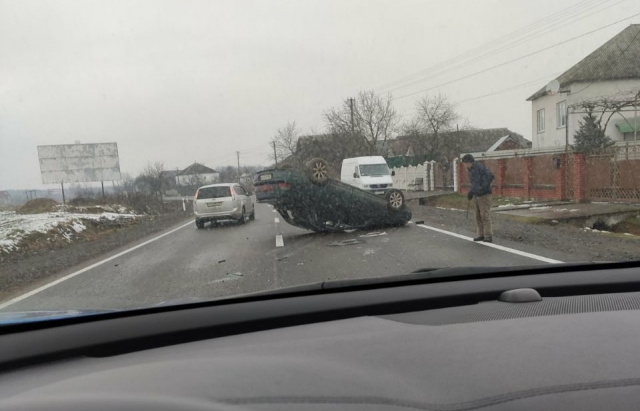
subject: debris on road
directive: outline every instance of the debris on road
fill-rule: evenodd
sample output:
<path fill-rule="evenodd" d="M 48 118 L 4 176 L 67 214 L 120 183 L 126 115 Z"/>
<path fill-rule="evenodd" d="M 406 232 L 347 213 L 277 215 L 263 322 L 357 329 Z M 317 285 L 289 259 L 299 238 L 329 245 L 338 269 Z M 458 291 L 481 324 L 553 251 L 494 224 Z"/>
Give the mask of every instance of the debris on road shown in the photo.
<path fill-rule="evenodd" d="M 243 274 L 240 272 L 237 272 L 233 273 L 226 274 L 230 276 L 243 277 Z"/>
<path fill-rule="evenodd" d="M 385 232 L 372 232 L 358 236 L 364 238 L 382 236 L 387 235 L 387 233 Z"/>
<path fill-rule="evenodd" d="M 415 224 L 424 224 L 425 223 L 424 220 L 419 220 L 421 221 L 416 221 Z"/>
<path fill-rule="evenodd" d="M 219 264 L 222 263 L 226 262 L 226 260 L 222 259 L 224 260 L 219 260 L 218 262 Z"/>
<path fill-rule="evenodd" d="M 328 246 L 340 246 L 353 245 L 362 243 L 363 242 L 356 239 L 350 239 L 348 240 L 336 241 L 332 243 L 328 244 Z"/>

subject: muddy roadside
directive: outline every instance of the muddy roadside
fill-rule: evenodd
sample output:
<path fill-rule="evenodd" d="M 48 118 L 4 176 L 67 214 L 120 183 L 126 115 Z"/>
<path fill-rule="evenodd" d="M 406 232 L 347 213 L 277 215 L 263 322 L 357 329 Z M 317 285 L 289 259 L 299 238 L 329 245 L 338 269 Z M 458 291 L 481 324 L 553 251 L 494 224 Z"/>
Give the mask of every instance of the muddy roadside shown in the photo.
<path fill-rule="evenodd" d="M 586 230 L 571 223 L 560 223 L 552 226 L 533 221 L 519 221 L 493 213 L 492 218 L 495 239 L 497 244 L 502 239 L 540 247 L 550 250 L 589 256 L 592 261 L 619 261 L 640 260 L 640 237 L 616 233 L 597 232 L 593 230 Z M 465 209 L 448 209 L 411 202 L 414 221 L 424 220 L 425 224 L 460 233 L 476 233 L 475 217 L 470 210 L 468 217 Z"/>
<path fill-rule="evenodd" d="M 111 228 L 100 233 L 96 233 L 87 241 L 72 243 L 59 248 L 36 250 L 27 254 L 17 254 L 3 257 L 0 263 L 0 295 L 14 292 L 17 288 L 26 286 L 35 282 L 54 276 L 63 270 L 114 250 L 127 244 L 163 230 L 178 223 L 187 221 L 193 217 L 181 211 L 149 216 L 139 219 L 136 223 L 120 227 Z"/>

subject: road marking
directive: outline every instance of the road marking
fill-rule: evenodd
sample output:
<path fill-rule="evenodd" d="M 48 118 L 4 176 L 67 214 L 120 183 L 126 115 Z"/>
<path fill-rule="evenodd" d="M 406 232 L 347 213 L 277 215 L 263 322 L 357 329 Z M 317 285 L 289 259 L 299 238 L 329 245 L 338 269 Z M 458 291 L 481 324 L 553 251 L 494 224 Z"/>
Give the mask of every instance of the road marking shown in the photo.
<path fill-rule="evenodd" d="M 283 239 L 282 235 L 278 234 L 277 236 L 276 234 L 276 247 L 283 247 L 284 245 Z"/>
<path fill-rule="evenodd" d="M 16 303 L 43 291 L 54 286 L 90 270 L 103 264 L 113 260 L 164 237 L 190 225 L 194 225 L 192 221 L 183 225 L 137 245 L 82 269 L 61 278 L 24 294 L 1 304 L 0 305 L 0 310 L 10 306 Z"/>
<path fill-rule="evenodd" d="M 509 252 L 518 255 L 537 260 L 552 264 L 560 264 L 564 262 L 552 259 L 534 254 L 499 245 L 493 243 L 479 242 L 477 244 Z M 459 234 L 429 226 L 423 224 L 419 224 L 417 226 L 430 230 L 445 234 L 465 240 L 473 242 L 473 238 Z"/>
<path fill-rule="evenodd" d="M 276 216 L 275 221 L 275 223 L 280 223 L 279 217 L 278 219 Z"/>
<path fill-rule="evenodd" d="M 272 212 L 274 213 L 278 212 L 274 209 L 272 209 Z"/>

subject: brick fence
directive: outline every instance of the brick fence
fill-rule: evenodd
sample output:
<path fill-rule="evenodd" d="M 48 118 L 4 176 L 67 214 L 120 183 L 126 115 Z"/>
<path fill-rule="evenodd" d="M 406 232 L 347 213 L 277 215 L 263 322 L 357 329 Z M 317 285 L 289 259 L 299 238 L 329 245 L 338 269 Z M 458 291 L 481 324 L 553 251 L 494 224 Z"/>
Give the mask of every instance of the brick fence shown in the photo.
<path fill-rule="evenodd" d="M 493 194 L 502 197 L 516 197 L 528 200 L 573 200 L 577 201 L 602 200 L 640 202 L 640 145 L 623 143 L 602 153 L 586 155 L 563 150 L 512 150 L 502 153 L 474 153 L 476 160 L 492 171 L 495 177 L 492 186 Z M 469 175 L 461 162 L 455 159 L 456 177 L 455 185 L 457 193 L 466 194 L 469 190 Z"/>

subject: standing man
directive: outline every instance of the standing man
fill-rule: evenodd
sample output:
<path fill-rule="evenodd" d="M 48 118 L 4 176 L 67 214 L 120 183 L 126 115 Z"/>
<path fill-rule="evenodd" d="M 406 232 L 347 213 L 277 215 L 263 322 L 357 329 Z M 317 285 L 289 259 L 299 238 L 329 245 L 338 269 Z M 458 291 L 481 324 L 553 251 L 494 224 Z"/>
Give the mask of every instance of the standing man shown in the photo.
<path fill-rule="evenodd" d="M 468 200 L 474 200 L 477 229 L 477 237 L 472 240 L 477 241 L 492 242 L 492 231 L 490 215 L 491 201 L 491 183 L 495 176 L 484 166 L 475 162 L 474 158 L 470 153 L 463 156 L 462 161 L 469 172 L 470 184 L 471 186 L 468 195 Z"/>

